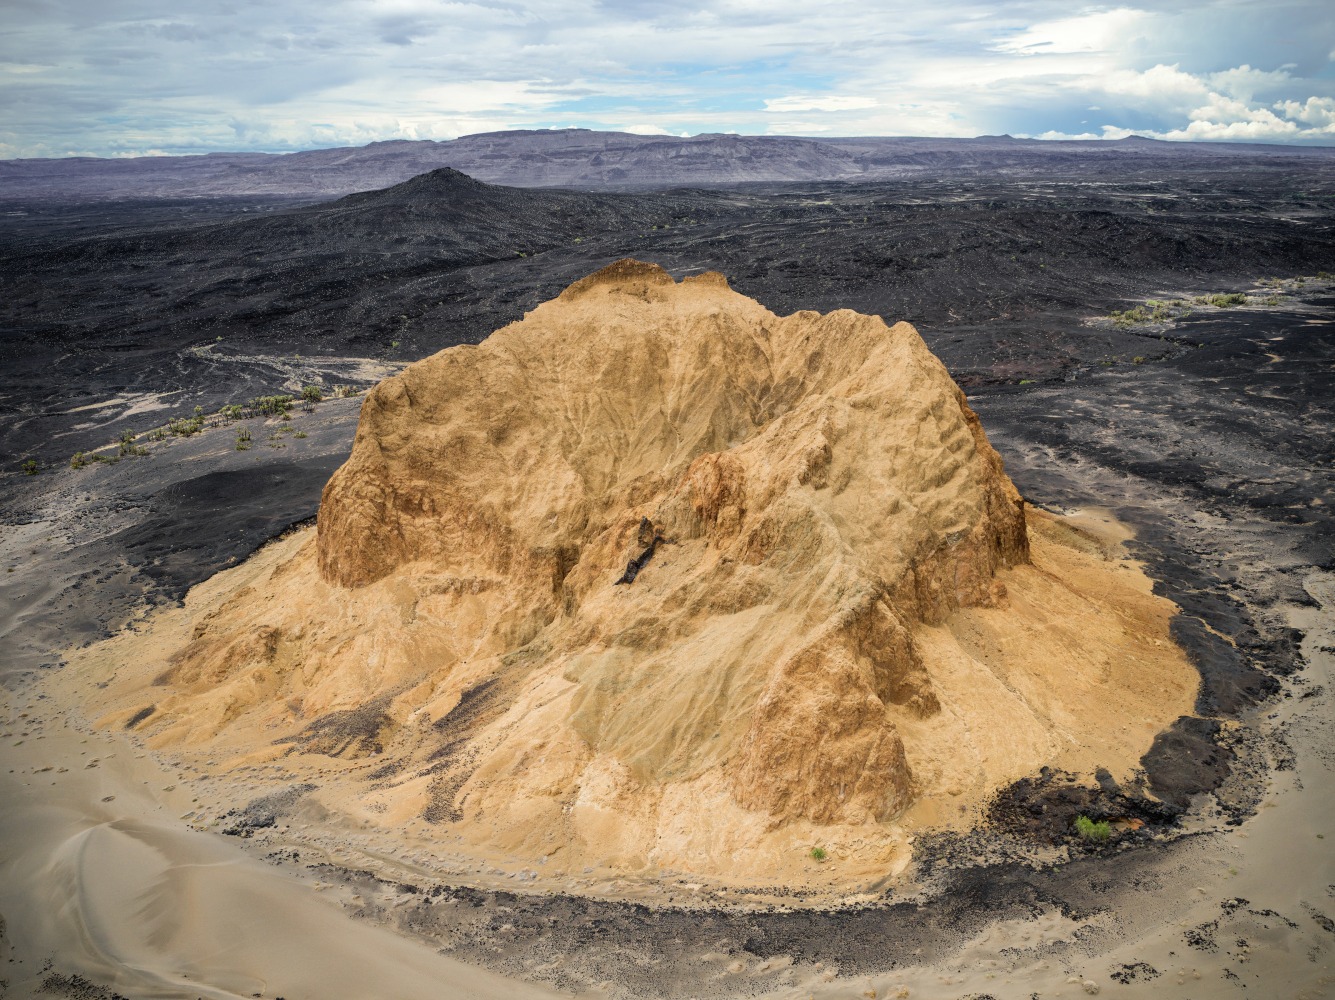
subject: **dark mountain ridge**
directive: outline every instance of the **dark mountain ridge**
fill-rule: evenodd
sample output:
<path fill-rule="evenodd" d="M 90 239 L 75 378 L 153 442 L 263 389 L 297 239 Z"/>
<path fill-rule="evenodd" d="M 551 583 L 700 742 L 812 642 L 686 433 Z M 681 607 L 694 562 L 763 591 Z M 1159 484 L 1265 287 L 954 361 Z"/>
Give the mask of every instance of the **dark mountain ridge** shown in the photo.
<path fill-rule="evenodd" d="M 611 190 L 683 186 L 710 187 L 755 183 L 910 179 L 941 171 L 1016 175 L 1081 174 L 1091 177 L 1207 165 L 1211 167 L 1283 169 L 1286 164 L 1319 160 L 1335 164 L 1335 148 L 1226 143 L 1170 143 L 1145 139 L 1046 141 L 990 136 L 967 139 L 916 137 L 870 137 L 816 138 L 714 134 L 680 137 L 570 129 L 505 131 L 465 136 L 452 141 L 400 140 L 282 154 L 236 153 L 114 159 L 81 158 L 0 160 L 0 201 L 87 200 L 138 198 L 205 198 L 267 196 L 324 198 L 385 187 L 440 167 L 451 167 L 487 182 L 523 187 L 562 187 Z"/>

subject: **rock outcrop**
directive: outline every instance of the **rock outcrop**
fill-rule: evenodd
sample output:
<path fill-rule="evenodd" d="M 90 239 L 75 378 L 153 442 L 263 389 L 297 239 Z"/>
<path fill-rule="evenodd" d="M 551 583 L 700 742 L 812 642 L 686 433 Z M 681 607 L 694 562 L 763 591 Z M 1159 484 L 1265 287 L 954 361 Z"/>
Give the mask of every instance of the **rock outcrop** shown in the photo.
<path fill-rule="evenodd" d="M 804 816 L 820 822 L 890 816 L 908 803 L 913 783 L 894 718 L 937 712 L 937 699 L 910 636 L 915 623 L 938 623 L 955 608 L 989 602 L 995 569 L 1027 558 L 1022 504 L 963 395 L 911 327 L 845 311 L 777 317 L 709 273 L 677 283 L 659 267 L 626 259 L 585 279 L 479 346 L 447 350 L 382 383 L 367 397 L 351 457 L 325 488 L 318 522 L 320 573 L 330 584 L 355 588 L 395 576 L 422 592 L 469 592 L 487 609 L 465 641 L 499 660 L 532 650 L 577 685 L 571 723 L 594 751 L 614 755 L 642 782 L 687 777 L 708 767 L 726 767 L 737 802 L 777 817 Z"/>
<path fill-rule="evenodd" d="M 923 822 L 955 822 L 1000 785 L 1046 764 L 1127 772 L 1161 726 L 1190 708 L 1196 677 L 1166 635 L 1171 606 L 1079 532 L 1025 508 L 961 392 L 910 325 L 844 311 L 776 316 L 711 272 L 676 282 L 659 267 L 625 259 L 589 276 L 477 346 L 454 347 L 413 365 L 367 394 L 351 456 L 325 487 L 317 528 L 286 539 L 192 593 L 189 626 L 160 626 L 169 661 L 153 668 L 157 687 L 126 693 L 122 717 L 154 744 L 309 761 L 309 780 L 324 782 L 327 767 L 348 768 L 344 791 L 322 788 L 324 806 L 378 825 L 425 819 L 484 851 L 628 871 L 652 865 L 762 879 L 804 856 L 814 836 L 877 872 L 906 851 L 898 823 L 910 813 Z"/>

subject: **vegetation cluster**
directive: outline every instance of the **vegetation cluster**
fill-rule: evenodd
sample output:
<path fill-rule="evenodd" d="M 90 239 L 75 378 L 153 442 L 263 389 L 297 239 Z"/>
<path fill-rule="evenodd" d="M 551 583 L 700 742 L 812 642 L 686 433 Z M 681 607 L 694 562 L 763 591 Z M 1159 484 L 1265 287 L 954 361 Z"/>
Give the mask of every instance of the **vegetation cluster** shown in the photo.
<path fill-rule="evenodd" d="M 223 405 L 215 414 L 207 414 L 201 406 L 196 406 L 190 415 L 171 419 L 165 424 L 140 433 L 128 429 L 122 432 L 114 444 L 90 451 L 77 451 L 70 457 L 69 468 L 76 470 L 95 464 L 114 464 L 123 459 L 150 455 L 147 443 L 164 441 L 171 437 L 189 438 L 210 429 L 259 418 L 274 418 L 290 422 L 292 409 L 299 401 L 304 412 L 314 412 L 315 405 L 326 400 L 356 397 L 361 391 L 354 386 L 336 385 L 331 387 L 309 384 L 303 387 L 299 395 L 281 394 L 254 397 L 243 403 Z M 270 447 L 282 447 L 281 438 L 285 432 L 298 439 L 307 439 L 308 433 L 285 426 L 269 436 Z M 236 451 L 248 450 L 253 440 L 252 432 L 245 426 L 236 429 Z M 41 468 L 35 459 L 27 459 L 19 467 L 25 475 L 37 475 Z"/>

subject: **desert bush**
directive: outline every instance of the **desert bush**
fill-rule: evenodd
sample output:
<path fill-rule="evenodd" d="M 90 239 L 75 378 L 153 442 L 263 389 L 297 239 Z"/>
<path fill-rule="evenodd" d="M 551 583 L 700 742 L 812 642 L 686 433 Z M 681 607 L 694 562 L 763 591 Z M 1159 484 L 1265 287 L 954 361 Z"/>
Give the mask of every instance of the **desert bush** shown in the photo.
<path fill-rule="evenodd" d="M 22 463 L 21 468 L 24 474 L 30 476 L 35 476 L 38 472 L 38 465 L 36 461 L 31 459 Z"/>
<path fill-rule="evenodd" d="M 245 427 L 239 427 L 236 431 L 236 442 L 235 449 L 239 451 L 249 449 L 252 438 L 250 430 Z"/>
<path fill-rule="evenodd" d="M 1197 296 L 1193 301 L 1198 304 L 1210 305 L 1220 308 L 1228 308 L 1245 305 L 1249 302 L 1247 296 L 1242 293 L 1221 293 L 1216 294 Z"/>
<path fill-rule="evenodd" d="M 1149 321 L 1150 315 L 1141 307 L 1137 306 L 1123 311 L 1115 310 L 1109 315 L 1115 326 L 1126 327 Z"/>
<path fill-rule="evenodd" d="M 820 862 L 825 861 L 828 855 L 824 848 L 818 846 L 812 848 L 809 856 L 815 861 Z"/>
<path fill-rule="evenodd" d="M 142 446 L 137 446 L 135 443 L 137 436 L 132 430 L 125 430 L 118 440 L 118 457 L 137 456 L 148 455 L 148 449 Z"/>
<path fill-rule="evenodd" d="M 289 412 L 294 402 L 293 397 L 289 395 L 273 395 L 269 396 L 256 397 L 249 402 L 248 408 L 259 414 L 269 416 L 280 416 Z"/>
<path fill-rule="evenodd" d="M 1111 836 L 1111 829 L 1109 823 L 1105 821 L 1095 821 L 1084 815 L 1079 815 L 1075 821 L 1075 830 L 1082 840 L 1098 843 L 1108 842 Z"/>

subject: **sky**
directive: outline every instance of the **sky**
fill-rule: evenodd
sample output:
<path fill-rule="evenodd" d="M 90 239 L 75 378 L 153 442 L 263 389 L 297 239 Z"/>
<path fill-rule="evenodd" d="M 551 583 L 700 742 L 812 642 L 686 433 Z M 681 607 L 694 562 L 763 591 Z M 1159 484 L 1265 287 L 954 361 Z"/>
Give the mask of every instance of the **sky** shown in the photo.
<path fill-rule="evenodd" d="M 665 2 L 364 0 L 0 0 L 0 157 L 177 154 L 229 150 L 278 152 L 398 139 L 444 139 L 500 129 L 581 127 L 651 134 L 924 135 L 963 137 L 1001 133 L 1038 138 L 1120 138 L 1131 133 L 1170 140 L 1218 140 L 1335 145 L 1335 3 L 1325 0 L 1088 6 L 1049 2 L 743 0 Z"/>

